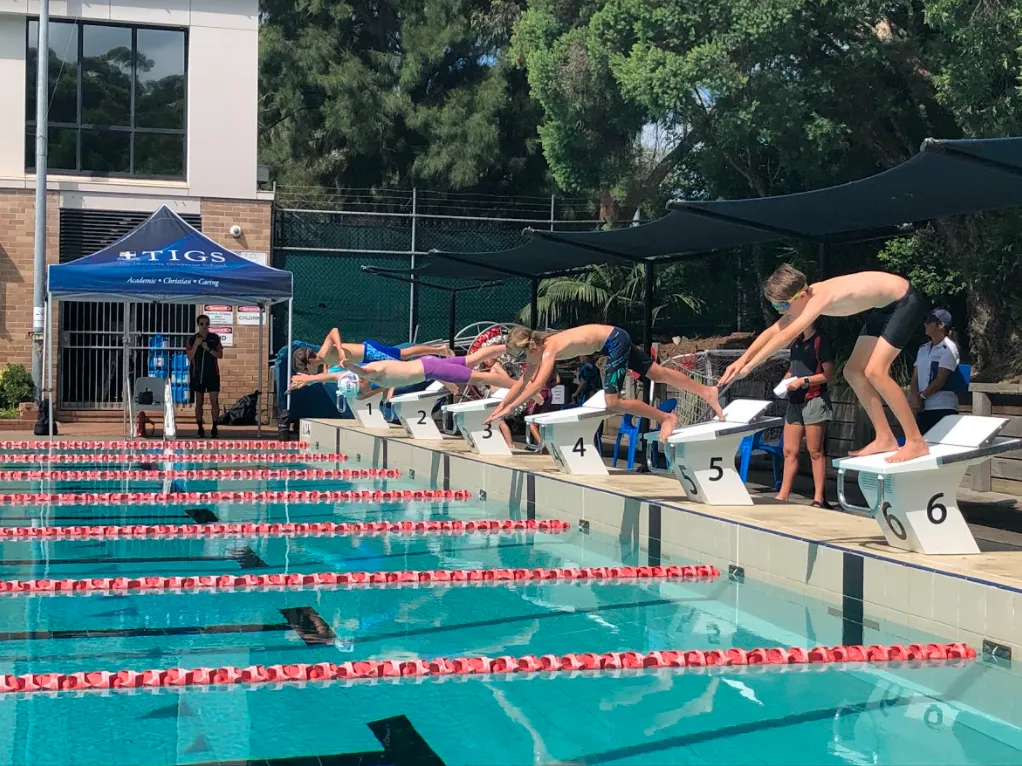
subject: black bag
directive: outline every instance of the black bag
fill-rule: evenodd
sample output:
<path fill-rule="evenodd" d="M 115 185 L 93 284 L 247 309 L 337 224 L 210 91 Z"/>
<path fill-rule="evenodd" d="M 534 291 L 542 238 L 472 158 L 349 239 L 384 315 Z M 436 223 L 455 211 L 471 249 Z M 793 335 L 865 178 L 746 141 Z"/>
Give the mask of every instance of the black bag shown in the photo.
<path fill-rule="evenodd" d="M 34 434 L 37 436 L 44 436 L 50 434 L 50 419 L 49 421 L 50 410 L 49 399 L 44 399 L 39 404 L 39 410 L 36 423 L 34 427 Z M 56 421 L 53 422 L 53 435 L 57 435 L 58 431 Z"/>
<path fill-rule="evenodd" d="M 260 392 L 256 391 L 242 397 L 228 410 L 223 413 L 217 420 L 217 425 L 236 426 L 249 426 L 257 424 L 258 403 Z"/>

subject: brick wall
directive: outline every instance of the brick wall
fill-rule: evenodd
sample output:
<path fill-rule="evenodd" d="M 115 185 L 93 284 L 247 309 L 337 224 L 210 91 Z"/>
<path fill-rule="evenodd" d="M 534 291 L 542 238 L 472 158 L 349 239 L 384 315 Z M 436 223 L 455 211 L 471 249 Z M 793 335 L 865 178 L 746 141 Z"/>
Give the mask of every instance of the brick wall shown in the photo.
<path fill-rule="evenodd" d="M 241 202 L 228 200 L 204 199 L 201 204 L 203 233 L 232 251 L 253 251 L 266 253 L 269 260 L 272 220 L 272 205 L 267 202 Z M 221 363 L 221 407 L 228 407 L 241 396 L 260 388 L 259 372 L 262 368 L 263 387 L 267 387 L 269 375 L 264 369 L 270 340 L 268 323 L 264 328 L 263 349 L 259 350 L 259 328 L 255 326 L 238 326 L 235 315 L 234 334 L 234 347 L 224 348 L 224 357 Z M 233 225 L 241 226 L 243 234 L 236 239 L 229 232 Z M 261 411 L 266 409 L 266 394 L 265 390 L 260 401 Z"/>
<path fill-rule="evenodd" d="M 0 366 L 10 363 L 22 364 L 31 371 L 32 355 L 31 339 L 33 303 L 34 215 L 35 211 L 34 190 L 0 190 Z M 58 263 L 59 223 L 59 201 L 56 193 L 49 193 L 47 199 L 47 242 L 46 253 L 47 263 Z M 55 309 L 52 318 L 56 320 Z"/>

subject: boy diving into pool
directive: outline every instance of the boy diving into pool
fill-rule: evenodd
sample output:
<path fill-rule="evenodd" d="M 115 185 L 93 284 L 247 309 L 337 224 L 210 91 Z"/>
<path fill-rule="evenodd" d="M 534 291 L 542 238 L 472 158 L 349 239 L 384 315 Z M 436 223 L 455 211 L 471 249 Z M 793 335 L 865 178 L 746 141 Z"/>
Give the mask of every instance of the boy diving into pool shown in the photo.
<path fill-rule="evenodd" d="M 361 365 L 346 359 L 329 371 L 313 375 L 297 374 L 292 377 L 290 391 L 312 383 L 319 383 L 339 378 L 348 371 L 382 388 L 398 388 L 428 381 L 438 381 L 460 387 L 471 385 L 484 385 L 510 389 L 514 382 L 505 372 L 496 370 L 484 371 L 473 370 L 474 367 L 490 359 L 494 359 L 505 353 L 505 346 L 486 347 L 464 357 L 448 357 L 426 356 L 406 361 L 385 360 L 371 362 Z"/>
<path fill-rule="evenodd" d="M 810 285 L 802 272 L 787 264 L 777 269 L 764 283 L 764 293 L 782 318 L 758 336 L 745 353 L 725 370 L 719 385 L 744 377 L 780 349 L 787 347 L 821 316 L 850 316 L 872 309 L 867 316 L 851 355 L 844 368 L 844 374 L 868 414 L 877 437 L 862 449 L 850 452 L 851 457 L 891 452 L 886 462 L 902 462 L 926 455 L 930 451 L 920 432 L 905 394 L 890 374 L 890 366 L 917 331 L 928 309 L 925 297 L 905 279 L 891 273 L 871 271 L 841 276 Z M 900 449 L 884 412 L 884 401 L 890 406 L 905 434 L 905 444 Z"/>
<path fill-rule="evenodd" d="M 402 361 L 429 355 L 441 357 L 450 357 L 453 353 L 448 346 L 413 345 L 405 348 L 389 346 L 373 340 L 367 340 L 362 343 L 351 343 L 343 342 L 337 327 L 330 329 L 313 361 L 329 366 L 342 364 L 346 359 L 358 364 L 392 360 Z"/>
<path fill-rule="evenodd" d="M 658 364 L 644 351 L 633 345 L 629 334 L 623 329 L 607 325 L 590 324 L 555 333 L 544 332 L 517 327 L 508 335 L 507 350 L 510 356 L 527 363 L 526 370 L 505 398 L 503 402 L 485 422 L 490 423 L 498 420 L 538 393 L 550 376 L 557 361 L 598 354 L 605 356 L 604 389 L 608 409 L 654 420 L 661 424 L 661 441 L 666 441 L 677 425 L 677 416 L 673 413 L 664 413 L 641 401 L 620 398 L 626 374 L 631 370 L 656 382 L 663 382 L 697 395 L 709 404 L 718 417 L 723 418 L 716 388 L 701 384 L 679 371 L 667 369 Z"/>

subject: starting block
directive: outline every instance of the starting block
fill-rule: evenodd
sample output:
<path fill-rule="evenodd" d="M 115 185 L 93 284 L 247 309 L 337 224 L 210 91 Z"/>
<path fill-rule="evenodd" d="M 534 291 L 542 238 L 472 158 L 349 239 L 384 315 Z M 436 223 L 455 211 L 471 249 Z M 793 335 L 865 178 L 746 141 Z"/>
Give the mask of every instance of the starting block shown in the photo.
<path fill-rule="evenodd" d="M 434 381 L 425 390 L 395 396 L 390 399 L 392 410 L 410 437 L 415 440 L 432 441 L 440 441 L 444 438 L 432 417 L 432 412 L 437 401 L 449 395 L 448 389 L 440 381 Z"/>
<path fill-rule="evenodd" d="M 509 392 L 505 389 L 495 389 L 490 397 L 443 406 L 442 411 L 453 416 L 455 428 L 459 431 L 472 450 L 479 454 L 508 456 L 512 454 L 498 428 L 484 422 L 501 403 Z"/>
<path fill-rule="evenodd" d="M 951 415 L 943 418 L 923 436 L 931 448 L 928 455 L 899 463 L 889 463 L 884 459 L 892 453 L 838 459 L 833 462 L 838 471 L 837 488 L 840 505 L 845 510 L 869 515 L 877 520 L 889 546 L 926 554 L 979 554 L 979 548 L 957 505 L 957 491 L 968 467 L 994 455 L 1022 448 L 1022 439 L 997 436 L 1008 422 L 1006 418 L 966 415 Z M 858 485 L 870 506 L 857 506 L 847 500 L 845 492 L 846 471 L 858 472 Z"/>
<path fill-rule="evenodd" d="M 748 435 L 783 425 L 783 417 L 762 417 L 771 402 L 762 400 L 737 399 L 723 409 L 724 420 L 690 425 L 676 429 L 662 446 L 675 476 L 681 484 L 689 499 L 710 505 L 752 505 L 753 501 L 735 466 L 735 459 L 741 441 Z M 645 435 L 647 440 L 659 440 L 660 433 L 654 432 Z"/>
<path fill-rule="evenodd" d="M 601 452 L 594 444 L 595 433 L 608 414 L 604 392 L 600 391 L 578 407 L 562 411 L 526 416 L 526 422 L 537 425 L 542 443 L 550 452 L 561 471 L 568 474 L 587 475 L 608 475 L 608 470 L 603 461 Z"/>
<path fill-rule="evenodd" d="M 363 398 L 344 399 L 339 397 L 351 410 L 354 417 L 360 426 L 371 429 L 384 430 L 390 430 L 390 425 L 386 420 L 383 413 L 383 397 L 385 389 L 380 388 Z"/>

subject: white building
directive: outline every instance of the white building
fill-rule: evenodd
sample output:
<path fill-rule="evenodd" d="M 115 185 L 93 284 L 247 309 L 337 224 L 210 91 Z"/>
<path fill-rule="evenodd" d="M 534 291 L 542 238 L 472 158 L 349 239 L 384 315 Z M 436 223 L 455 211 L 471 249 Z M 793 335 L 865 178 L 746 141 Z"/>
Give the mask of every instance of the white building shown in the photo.
<path fill-rule="evenodd" d="M 50 93 L 47 262 L 71 261 L 115 240 L 164 203 L 232 250 L 269 253 L 272 193 L 257 190 L 258 98 L 258 0 L 54 0 L 50 3 L 49 88 Z M 0 225 L 0 349 L 2 362 L 30 363 L 35 155 L 35 80 L 39 3 L 35 0 L 0 0 Z M 124 308 L 72 303 L 60 311 L 57 406 L 64 410 L 119 408 L 121 385 L 107 374 L 119 354 L 104 337 L 121 326 Z M 224 364 L 225 401 L 254 388 L 255 328 L 235 328 Z M 193 308 L 135 306 L 133 326 L 147 330 L 135 339 L 140 349 L 147 348 L 149 335 L 161 331 L 179 346 L 192 328 Z M 229 235 L 232 224 L 243 228 L 240 238 Z"/>

